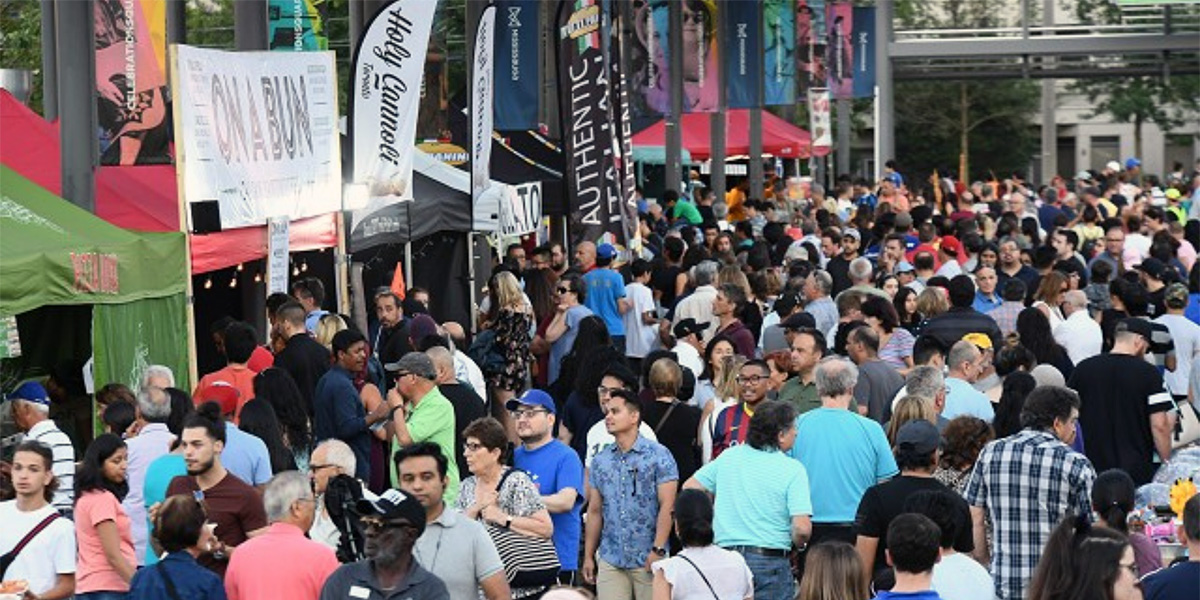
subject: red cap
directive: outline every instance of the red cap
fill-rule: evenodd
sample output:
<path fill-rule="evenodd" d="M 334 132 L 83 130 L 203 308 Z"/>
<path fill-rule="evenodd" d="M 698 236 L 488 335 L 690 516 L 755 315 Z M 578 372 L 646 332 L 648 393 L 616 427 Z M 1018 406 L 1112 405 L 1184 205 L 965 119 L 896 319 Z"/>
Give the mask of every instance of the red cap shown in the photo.
<path fill-rule="evenodd" d="M 237 411 L 240 392 L 230 383 L 223 381 L 217 381 L 198 389 L 193 399 L 196 407 L 210 401 L 218 403 L 223 415 L 232 415 Z"/>
<path fill-rule="evenodd" d="M 959 240 L 953 235 L 942 236 L 940 245 L 941 249 L 948 254 L 956 256 L 960 254 L 962 250 L 962 246 Z"/>

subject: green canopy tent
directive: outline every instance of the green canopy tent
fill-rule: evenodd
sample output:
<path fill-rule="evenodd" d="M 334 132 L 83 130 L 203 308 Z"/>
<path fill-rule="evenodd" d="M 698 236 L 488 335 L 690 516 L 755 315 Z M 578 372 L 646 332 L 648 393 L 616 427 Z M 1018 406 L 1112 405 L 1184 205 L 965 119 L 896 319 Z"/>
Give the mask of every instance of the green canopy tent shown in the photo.
<path fill-rule="evenodd" d="M 16 316 L 22 349 L 55 342 L 42 326 L 53 329 L 54 312 L 42 308 L 91 306 L 91 343 L 94 380 L 98 386 L 115 381 L 134 387 L 142 369 L 152 363 L 172 367 L 179 387 L 189 389 L 185 299 L 188 270 L 185 240 L 183 233 L 137 233 L 118 228 L 54 195 L 7 167 L 0 165 L 0 319 L 11 323 Z"/>

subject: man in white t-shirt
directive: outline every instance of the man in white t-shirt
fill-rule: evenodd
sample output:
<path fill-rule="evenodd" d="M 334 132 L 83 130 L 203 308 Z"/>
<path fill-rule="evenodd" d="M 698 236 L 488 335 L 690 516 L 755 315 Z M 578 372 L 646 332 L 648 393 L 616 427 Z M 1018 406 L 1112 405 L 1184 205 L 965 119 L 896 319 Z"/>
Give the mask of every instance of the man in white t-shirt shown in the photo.
<path fill-rule="evenodd" d="M 1175 349 L 1175 368 L 1165 373 L 1164 382 L 1169 392 L 1178 400 L 1187 397 L 1188 391 L 1189 377 L 1194 359 L 1200 351 L 1200 326 L 1183 316 L 1189 301 L 1188 287 L 1181 283 L 1173 283 L 1167 287 L 1164 300 L 1167 313 L 1153 320 L 1168 327 Z"/>
<path fill-rule="evenodd" d="M 1088 310 L 1088 300 L 1084 291 L 1072 290 L 1064 294 L 1061 307 L 1066 319 L 1053 329 L 1053 336 L 1056 342 L 1064 348 L 1073 364 L 1077 364 L 1100 353 L 1102 349 L 1103 335 L 1100 326 L 1091 316 Z"/>
<path fill-rule="evenodd" d="M 968 600 L 979 598 L 982 590 L 989 590 L 985 597 L 991 597 L 990 590 L 994 590 L 992 577 L 984 567 L 970 556 L 955 551 L 954 544 L 962 529 L 970 524 L 961 522 L 956 516 L 955 505 L 963 501 L 948 488 L 941 490 L 928 490 L 916 492 L 905 501 L 904 511 L 925 515 L 938 526 L 941 532 L 941 560 L 933 567 L 932 588 L 942 600 Z"/>
<path fill-rule="evenodd" d="M 631 309 L 622 315 L 626 334 L 625 353 L 635 373 L 641 373 L 641 362 L 654 347 L 658 322 L 653 294 L 647 285 L 651 278 L 651 266 L 649 262 L 640 258 L 633 261 L 629 268 L 633 281 L 625 287 L 626 298 L 632 304 Z"/>
<path fill-rule="evenodd" d="M 15 557 L 8 569 L 0 574 L 2 580 L 26 580 L 29 585 L 28 591 L 39 599 L 56 600 L 70 597 L 75 589 L 76 549 L 74 527 L 70 520 L 61 516 L 51 503 L 57 482 L 52 470 L 54 456 L 49 447 L 37 441 L 27 440 L 17 447 L 12 460 L 12 481 L 17 498 L 0 504 L 0 554 L 8 554 L 34 529 L 42 527 L 27 543 Z"/>

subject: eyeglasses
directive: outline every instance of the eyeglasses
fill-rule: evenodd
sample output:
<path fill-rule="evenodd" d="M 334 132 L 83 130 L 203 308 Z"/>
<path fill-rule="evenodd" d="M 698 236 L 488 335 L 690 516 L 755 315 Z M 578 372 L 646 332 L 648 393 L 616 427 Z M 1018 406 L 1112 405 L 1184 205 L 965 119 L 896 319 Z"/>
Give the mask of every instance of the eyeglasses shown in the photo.
<path fill-rule="evenodd" d="M 571 293 L 572 291 L 571 289 L 564 287 L 559 287 L 555 290 L 560 294 Z"/>
<path fill-rule="evenodd" d="M 610 395 L 614 392 L 621 390 L 623 388 L 615 387 L 610 387 L 600 386 L 596 388 L 598 396 L 606 396 Z"/>
<path fill-rule="evenodd" d="M 1125 240 L 1122 238 L 1106 238 L 1105 241 L 1108 242 L 1122 242 Z"/>
<path fill-rule="evenodd" d="M 748 376 L 740 376 L 736 377 L 736 382 L 740 385 L 752 384 L 751 385 L 759 383 L 761 381 L 769 379 L 769 376 L 758 375 Z"/>
<path fill-rule="evenodd" d="M 517 420 L 533 418 L 533 416 L 541 414 L 548 414 L 549 411 L 544 409 L 524 409 L 511 411 L 513 418 Z"/>
<path fill-rule="evenodd" d="M 469 451 L 474 452 L 487 448 L 484 445 L 477 442 L 467 442 L 463 444 L 465 449 Z"/>
<path fill-rule="evenodd" d="M 338 465 L 330 464 L 310 464 L 309 467 L 310 472 L 314 473 L 322 469 L 327 468 L 336 468 Z"/>

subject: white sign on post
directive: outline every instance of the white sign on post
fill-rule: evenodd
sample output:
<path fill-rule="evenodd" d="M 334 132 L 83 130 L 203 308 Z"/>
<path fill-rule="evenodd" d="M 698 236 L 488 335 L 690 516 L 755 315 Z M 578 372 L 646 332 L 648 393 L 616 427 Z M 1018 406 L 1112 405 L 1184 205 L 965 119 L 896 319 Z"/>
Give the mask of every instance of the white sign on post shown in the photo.
<path fill-rule="evenodd" d="M 288 294 L 289 243 L 289 217 L 272 217 L 268 219 L 268 236 L 267 295 L 278 292 Z"/>
<path fill-rule="evenodd" d="M 540 182 L 534 182 L 507 187 L 506 193 L 502 198 L 499 204 L 499 231 L 502 236 L 515 236 L 527 234 L 536 230 L 541 219 L 542 213 L 542 191 Z"/>

